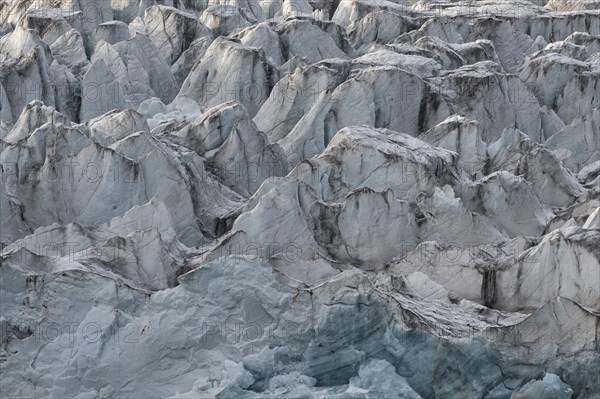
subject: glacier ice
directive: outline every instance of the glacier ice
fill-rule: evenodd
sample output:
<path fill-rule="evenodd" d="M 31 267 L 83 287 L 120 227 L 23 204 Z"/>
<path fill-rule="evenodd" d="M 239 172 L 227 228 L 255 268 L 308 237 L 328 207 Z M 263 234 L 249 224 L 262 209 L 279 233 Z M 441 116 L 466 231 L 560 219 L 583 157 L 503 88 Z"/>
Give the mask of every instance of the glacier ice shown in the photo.
<path fill-rule="evenodd" d="M 16 0 L 0 2 L 0 389 L 2 397 L 103 398 L 330 398 L 592 399 L 600 397 L 600 8 L 599 0 L 204 0 Z"/>

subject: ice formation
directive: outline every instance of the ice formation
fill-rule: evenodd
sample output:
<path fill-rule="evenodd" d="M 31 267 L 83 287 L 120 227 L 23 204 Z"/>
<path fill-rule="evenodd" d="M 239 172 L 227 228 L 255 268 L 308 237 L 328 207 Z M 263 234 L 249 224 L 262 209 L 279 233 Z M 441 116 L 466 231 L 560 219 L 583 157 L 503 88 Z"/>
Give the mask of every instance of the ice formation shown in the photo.
<path fill-rule="evenodd" d="M 600 397 L 600 2 L 596 0 L 275 0 L 10 0 L 0 2 L 0 390 L 2 398 L 401 398 L 592 399 Z"/>

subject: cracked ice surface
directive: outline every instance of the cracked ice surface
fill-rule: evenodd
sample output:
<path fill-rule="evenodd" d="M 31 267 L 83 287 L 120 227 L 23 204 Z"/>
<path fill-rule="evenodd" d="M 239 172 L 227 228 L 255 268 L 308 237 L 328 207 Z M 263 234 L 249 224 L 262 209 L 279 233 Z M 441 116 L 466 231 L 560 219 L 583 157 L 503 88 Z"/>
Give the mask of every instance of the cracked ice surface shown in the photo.
<path fill-rule="evenodd" d="M 600 1 L 591 0 L 448 1 L 430 0 L 174 0 L 10 0 L 0 2 L 0 389 L 2 398 L 420 398 L 592 399 L 600 397 Z"/>

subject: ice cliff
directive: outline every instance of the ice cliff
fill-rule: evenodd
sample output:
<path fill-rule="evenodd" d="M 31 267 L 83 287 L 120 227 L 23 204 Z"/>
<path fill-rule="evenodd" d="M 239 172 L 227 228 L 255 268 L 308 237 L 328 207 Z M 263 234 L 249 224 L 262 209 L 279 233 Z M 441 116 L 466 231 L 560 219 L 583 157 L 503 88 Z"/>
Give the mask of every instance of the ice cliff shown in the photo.
<path fill-rule="evenodd" d="M 447 0 L 16 0 L 0 2 L 0 389 L 3 398 L 419 398 L 592 399 L 600 397 L 600 2 L 596 0 L 451 1 Z"/>

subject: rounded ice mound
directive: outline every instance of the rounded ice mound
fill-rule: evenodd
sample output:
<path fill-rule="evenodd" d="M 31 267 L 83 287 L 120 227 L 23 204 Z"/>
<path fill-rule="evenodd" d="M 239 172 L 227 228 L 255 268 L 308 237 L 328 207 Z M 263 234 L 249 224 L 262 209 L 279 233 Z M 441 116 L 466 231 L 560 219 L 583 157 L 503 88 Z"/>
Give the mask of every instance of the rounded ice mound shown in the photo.
<path fill-rule="evenodd" d="M 528 383 L 516 391 L 511 395 L 511 399 L 529 399 L 533 398 L 556 399 L 569 399 L 572 397 L 573 391 L 569 385 L 563 382 L 557 375 L 550 373 L 546 373 L 542 380 L 533 380 Z"/>

